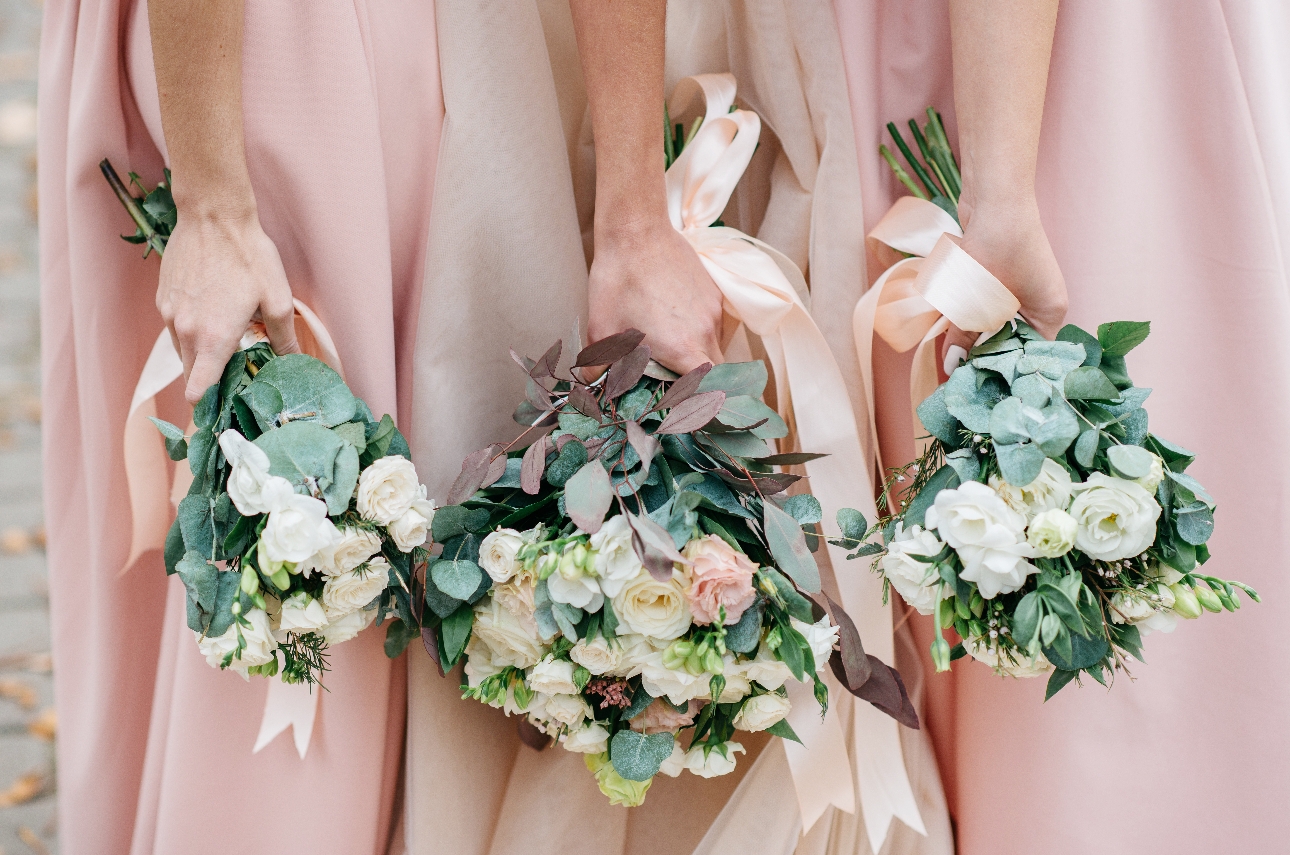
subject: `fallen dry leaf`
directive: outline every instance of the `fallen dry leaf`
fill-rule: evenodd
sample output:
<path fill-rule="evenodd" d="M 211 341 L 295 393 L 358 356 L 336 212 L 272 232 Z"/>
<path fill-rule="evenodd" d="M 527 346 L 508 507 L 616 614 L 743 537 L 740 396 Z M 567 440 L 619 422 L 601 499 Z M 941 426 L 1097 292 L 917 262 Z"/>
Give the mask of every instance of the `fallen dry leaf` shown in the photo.
<path fill-rule="evenodd" d="M 27 725 L 28 732 L 35 737 L 48 741 L 52 741 L 56 738 L 57 726 L 57 716 L 55 708 L 49 707 L 43 711 Z"/>
<path fill-rule="evenodd" d="M 25 709 L 33 709 L 38 702 L 38 695 L 34 688 L 24 681 L 12 679 L 0 680 L 0 698 L 4 698 L 12 701 Z"/>
<path fill-rule="evenodd" d="M 17 527 L 9 527 L 0 534 L 0 550 L 8 554 L 17 554 L 27 551 L 30 547 L 30 539 L 28 534 L 24 529 Z"/>
<path fill-rule="evenodd" d="M 6 790 L 0 792 L 0 808 L 10 807 L 28 802 L 40 795 L 44 790 L 46 783 L 46 776 L 40 770 L 32 770 L 17 778 Z"/>
<path fill-rule="evenodd" d="M 50 850 L 38 836 L 29 827 L 21 826 L 17 832 L 19 839 L 36 855 L 49 855 Z"/>

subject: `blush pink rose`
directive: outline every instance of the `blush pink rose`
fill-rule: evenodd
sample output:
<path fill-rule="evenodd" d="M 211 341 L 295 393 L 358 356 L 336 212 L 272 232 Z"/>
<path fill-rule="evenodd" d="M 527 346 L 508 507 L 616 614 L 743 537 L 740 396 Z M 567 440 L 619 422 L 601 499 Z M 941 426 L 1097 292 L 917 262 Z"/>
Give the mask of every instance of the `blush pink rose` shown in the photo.
<path fill-rule="evenodd" d="M 692 582 L 687 595 L 695 624 L 713 624 L 718 618 L 720 607 L 725 606 L 727 625 L 737 623 L 744 611 L 753 604 L 755 597 L 752 580 L 757 567 L 748 557 L 737 551 L 715 534 L 691 541 L 686 547 L 686 557 L 692 561 L 691 572 Z"/>
<path fill-rule="evenodd" d="M 686 712 L 677 711 L 670 702 L 662 698 L 654 699 L 639 715 L 628 722 L 632 729 L 645 734 L 651 734 L 664 732 L 673 733 L 684 727 L 691 725 L 704 702 L 695 699 L 689 700 Z"/>

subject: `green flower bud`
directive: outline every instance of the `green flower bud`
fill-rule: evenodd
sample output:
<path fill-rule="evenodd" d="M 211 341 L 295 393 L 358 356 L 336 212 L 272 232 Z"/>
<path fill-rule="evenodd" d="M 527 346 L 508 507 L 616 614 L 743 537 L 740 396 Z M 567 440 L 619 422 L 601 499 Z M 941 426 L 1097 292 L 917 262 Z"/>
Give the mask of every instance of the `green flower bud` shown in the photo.
<path fill-rule="evenodd" d="M 686 661 L 694 652 L 694 646 L 691 642 L 676 641 L 662 652 L 662 660 L 664 667 L 673 670 L 678 670 L 684 667 Z"/>
<path fill-rule="evenodd" d="M 653 779 L 638 782 L 626 780 L 617 773 L 609 759 L 608 753 L 594 755 L 588 754 L 583 757 L 587 767 L 593 774 L 602 793 L 609 798 L 611 805 L 634 807 L 642 804 Z"/>
<path fill-rule="evenodd" d="M 585 545 L 578 543 L 571 551 L 572 558 L 584 571 L 592 571 L 593 560 L 593 554 Z"/>
<path fill-rule="evenodd" d="M 936 672 L 940 673 L 950 670 L 950 647 L 946 639 L 938 635 L 931 645 L 931 655 Z"/>
<path fill-rule="evenodd" d="M 240 586 L 242 592 L 250 596 L 256 593 L 259 588 L 259 579 L 255 568 L 248 564 L 243 568 Z"/>
<path fill-rule="evenodd" d="M 270 581 L 281 591 L 285 592 L 290 587 L 290 576 L 285 566 L 280 566 L 275 573 L 270 576 Z"/>
<path fill-rule="evenodd" d="M 1201 606 L 1208 611 L 1216 613 L 1223 610 L 1222 602 L 1216 593 L 1207 584 L 1201 583 L 1197 583 L 1194 589 L 1198 600 Z"/>
<path fill-rule="evenodd" d="M 582 574 L 581 564 L 576 559 L 572 551 L 567 551 L 559 558 L 558 571 L 563 578 L 567 580 L 573 580 L 579 578 Z"/>
<path fill-rule="evenodd" d="M 1181 582 L 1168 586 L 1174 595 L 1175 600 L 1173 610 L 1177 615 L 1185 619 L 1194 619 L 1200 617 L 1202 610 L 1198 597 L 1192 588 Z"/>
<path fill-rule="evenodd" d="M 719 674 L 723 673 L 724 667 L 724 663 L 720 654 L 714 649 L 709 648 L 703 658 L 704 670 L 715 674 Z"/>
<path fill-rule="evenodd" d="M 705 671 L 704 658 L 697 650 L 686 659 L 685 668 L 689 673 L 696 675 L 702 674 Z"/>

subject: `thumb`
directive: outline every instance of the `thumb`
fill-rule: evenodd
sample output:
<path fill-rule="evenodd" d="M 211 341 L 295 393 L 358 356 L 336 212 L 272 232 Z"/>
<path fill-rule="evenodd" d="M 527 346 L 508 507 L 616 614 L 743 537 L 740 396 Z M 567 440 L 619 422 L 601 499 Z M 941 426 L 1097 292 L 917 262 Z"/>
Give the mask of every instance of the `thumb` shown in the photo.
<path fill-rule="evenodd" d="M 302 352 L 296 337 L 294 304 L 288 300 L 285 306 L 285 310 L 279 309 L 273 312 L 262 311 L 266 330 L 273 350 L 278 356 Z"/>

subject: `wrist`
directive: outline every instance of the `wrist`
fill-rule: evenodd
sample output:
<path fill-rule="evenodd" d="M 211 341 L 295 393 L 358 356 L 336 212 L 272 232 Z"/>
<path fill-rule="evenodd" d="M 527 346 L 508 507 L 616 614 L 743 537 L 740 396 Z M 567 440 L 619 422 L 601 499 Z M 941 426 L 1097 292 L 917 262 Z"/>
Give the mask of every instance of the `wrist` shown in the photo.
<path fill-rule="evenodd" d="M 172 175 L 172 194 L 180 220 L 233 223 L 258 220 L 257 205 L 248 175 L 243 171 L 239 174 L 219 176 L 206 176 L 174 171 Z"/>

